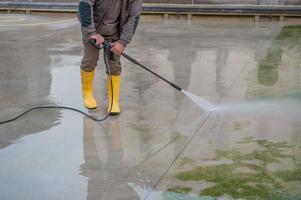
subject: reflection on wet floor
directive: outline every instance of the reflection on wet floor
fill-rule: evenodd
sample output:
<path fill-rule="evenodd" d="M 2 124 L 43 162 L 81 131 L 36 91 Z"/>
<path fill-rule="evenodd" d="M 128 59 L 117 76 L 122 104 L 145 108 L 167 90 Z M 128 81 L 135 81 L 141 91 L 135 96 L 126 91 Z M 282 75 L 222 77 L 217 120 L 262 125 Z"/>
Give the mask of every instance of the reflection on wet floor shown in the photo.
<path fill-rule="evenodd" d="M 301 60 L 301 37 L 300 39 L 301 31 L 301 25 L 291 25 L 289 26 L 284 26 L 279 34 L 272 43 L 268 50 L 267 54 L 264 59 L 259 62 L 257 70 L 257 80 L 260 85 L 267 86 L 272 86 L 278 83 L 279 85 L 289 77 L 286 73 L 296 73 L 296 69 L 300 68 Z M 296 81 L 295 86 L 291 85 L 291 91 L 295 87 L 298 91 L 300 84 L 300 75 L 297 71 L 296 77 Z M 283 71 L 279 77 L 279 70 Z M 257 96 L 258 94 L 261 91 L 256 91 Z M 287 84 L 294 84 L 293 82 Z M 276 87 L 279 91 L 279 87 Z M 260 95 L 265 95 L 264 93 Z M 268 94 L 271 95 L 271 93 Z"/>
<path fill-rule="evenodd" d="M 139 68 L 124 60 L 121 94 L 122 115 L 111 118 L 100 125 L 76 113 L 59 110 L 38 111 L 12 123 L 0 127 L 0 199 L 54 199 L 105 200 L 130 199 L 163 200 L 242 199 L 301 199 L 300 161 L 301 146 L 300 73 L 300 26 L 295 25 L 283 26 L 272 23 L 256 25 L 249 23 L 208 22 L 172 20 L 168 21 L 142 19 L 134 42 L 127 48 L 127 53 L 179 85 L 188 91 L 219 105 L 219 110 L 207 112 L 201 109 L 183 95 Z M 1 46 L 0 81 L 0 120 L 6 119 L 33 105 L 48 104 L 61 104 L 85 110 L 81 101 L 79 74 L 79 66 L 81 58 L 81 44 L 78 24 L 69 22 L 58 25 L 51 25 L 20 27 L 0 27 Z M 106 102 L 104 65 L 100 62 L 95 79 L 95 92 L 100 108 L 89 113 L 95 116 L 104 116 Z M 56 20 L 56 16 L 33 16 L 31 20 L 44 21 Z M 23 14 L 14 19 L 24 19 Z M 63 19 L 72 19 L 72 15 Z"/>
<path fill-rule="evenodd" d="M 84 153 L 85 163 L 81 167 L 81 175 L 82 175 L 88 178 L 88 183 L 87 200 L 106 199 L 122 199 L 125 193 L 128 199 L 138 199 L 136 194 L 124 179 L 125 174 L 128 170 L 128 167 L 124 161 L 124 153 L 122 141 L 122 133 L 119 126 L 118 121 L 112 121 L 105 125 L 107 132 L 103 134 L 94 130 L 95 122 L 85 117 L 83 120 L 83 133 Z"/>

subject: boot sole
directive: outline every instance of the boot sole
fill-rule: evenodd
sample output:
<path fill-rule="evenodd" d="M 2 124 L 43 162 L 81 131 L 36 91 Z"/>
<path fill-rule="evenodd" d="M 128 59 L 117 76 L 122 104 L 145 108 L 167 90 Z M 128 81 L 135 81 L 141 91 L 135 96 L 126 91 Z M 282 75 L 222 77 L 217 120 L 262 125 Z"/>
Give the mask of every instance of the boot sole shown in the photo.
<path fill-rule="evenodd" d="M 98 107 L 91 107 L 93 108 L 85 107 L 90 110 L 94 110 Z"/>
<path fill-rule="evenodd" d="M 120 115 L 121 112 L 111 112 L 110 115 L 113 116 Z"/>

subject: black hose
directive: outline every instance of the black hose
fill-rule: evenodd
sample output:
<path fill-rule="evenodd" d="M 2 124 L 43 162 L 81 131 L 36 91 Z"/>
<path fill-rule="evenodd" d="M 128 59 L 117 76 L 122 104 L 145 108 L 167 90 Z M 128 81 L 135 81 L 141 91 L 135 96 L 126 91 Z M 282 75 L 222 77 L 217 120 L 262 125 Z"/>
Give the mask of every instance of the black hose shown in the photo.
<path fill-rule="evenodd" d="M 152 74 L 164 81 L 168 83 L 171 86 L 176 89 L 180 91 L 183 89 L 174 83 L 172 82 L 171 82 L 157 73 L 151 70 L 139 62 L 138 61 L 127 54 L 126 53 L 122 53 L 123 58 L 124 57 L 133 63 L 141 67 Z"/>
<path fill-rule="evenodd" d="M 103 48 L 104 48 L 103 52 L 104 62 L 106 67 L 106 71 L 107 71 L 110 81 L 111 87 L 111 101 L 109 110 L 107 114 L 107 119 L 110 114 L 112 110 L 113 105 L 114 93 L 113 86 L 112 75 L 110 70 L 109 61 L 108 63 L 108 58 L 110 55 L 110 50 L 111 52 L 110 48 L 112 47 L 108 46 L 105 46 L 104 44 Z M 109 99 L 108 100 L 109 102 Z"/>
<path fill-rule="evenodd" d="M 81 114 L 88 117 L 89 118 L 97 122 L 100 122 L 106 120 L 109 116 L 109 114 L 108 114 L 103 118 L 99 119 L 92 116 L 78 109 L 70 107 L 65 106 L 53 105 L 46 105 L 44 106 L 37 106 L 29 109 L 23 112 L 15 117 L 5 121 L 1 121 L 0 124 L 0 125 L 2 124 L 9 123 L 16 120 L 29 113 L 36 110 L 45 109 L 61 109 L 70 110 Z"/>

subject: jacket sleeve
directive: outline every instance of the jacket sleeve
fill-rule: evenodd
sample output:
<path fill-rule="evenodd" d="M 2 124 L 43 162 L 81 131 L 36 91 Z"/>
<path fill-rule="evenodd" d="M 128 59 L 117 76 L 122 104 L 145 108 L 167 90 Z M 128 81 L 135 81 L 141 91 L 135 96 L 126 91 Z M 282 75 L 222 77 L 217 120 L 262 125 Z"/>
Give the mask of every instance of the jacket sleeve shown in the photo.
<path fill-rule="evenodd" d="M 96 0 L 81 0 L 79 1 L 78 10 L 78 15 L 81 26 L 81 30 L 84 42 L 88 42 L 89 38 L 96 33 L 95 27 L 93 19 L 93 8 L 95 1 Z"/>
<path fill-rule="evenodd" d="M 139 21 L 141 9 L 142 9 L 142 0 L 134 0 L 131 2 L 130 9 L 130 13 L 127 22 L 123 25 L 122 30 L 120 36 L 119 42 L 124 46 L 125 46 L 129 43 L 130 43 L 133 36 L 137 27 Z"/>

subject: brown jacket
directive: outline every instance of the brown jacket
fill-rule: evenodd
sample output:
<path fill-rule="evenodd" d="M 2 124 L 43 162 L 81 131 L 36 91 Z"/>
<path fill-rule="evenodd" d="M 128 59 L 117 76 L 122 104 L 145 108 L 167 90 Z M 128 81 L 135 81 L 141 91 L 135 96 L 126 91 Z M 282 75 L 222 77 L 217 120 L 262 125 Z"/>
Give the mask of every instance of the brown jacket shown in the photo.
<path fill-rule="evenodd" d="M 97 33 L 100 27 L 108 9 L 109 4 L 110 0 L 80 0 L 78 10 L 78 15 L 81 25 L 81 29 L 83 37 L 83 43 L 87 43 L 90 37 L 91 36 Z M 134 34 L 139 21 L 140 14 L 142 6 L 142 0 L 122 0 L 122 5 L 120 17 L 120 24 L 119 31 L 120 37 L 119 42 L 125 46 L 130 43 L 132 38 Z"/>

